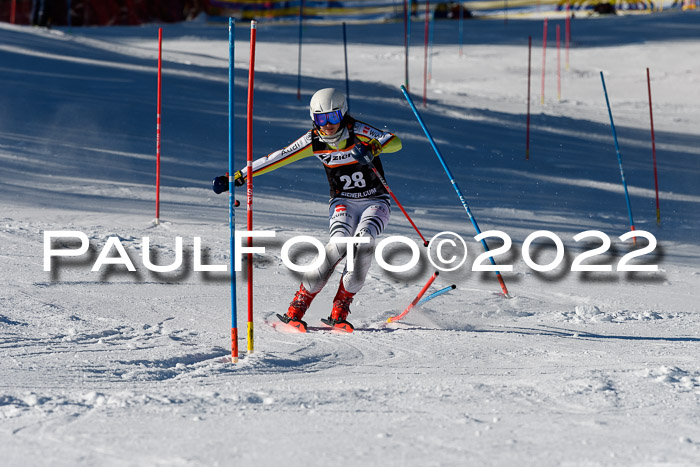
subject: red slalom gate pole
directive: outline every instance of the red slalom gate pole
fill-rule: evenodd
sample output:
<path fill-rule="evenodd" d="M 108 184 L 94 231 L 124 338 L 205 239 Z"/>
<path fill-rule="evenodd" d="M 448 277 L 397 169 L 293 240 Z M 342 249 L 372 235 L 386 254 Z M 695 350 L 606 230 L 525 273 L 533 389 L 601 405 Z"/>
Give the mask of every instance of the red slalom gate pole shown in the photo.
<path fill-rule="evenodd" d="M 253 186 L 252 155 L 253 139 L 252 135 L 253 115 L 254 66 L 255 62 L 256 30 L 256 21 L 252 19 L 251 24 L 250 55 L 247 110 L 247 214 L 247 229 L 249 232 L 253 230 Z M 248 312 L 247 341 L 247 349 L 250 354 L 254 351 L 253 318 L 253 257 L 252 253 L 248 253 L 247 257 L 248 291 Z M 252 237 L 249 236 L 247 240 L 247 247 L 252 248 Z"/>
<path fill-rule="evenodd" d="M 12 0 L 11 5 L 10 18 L 10 22 L 11 24 L 15 24 L 16 16 L 16 0 Z"/>
<path fill-rule="evenodd" d="M 650 82 L 650 72 L 648 66 L 646 69 L 648 88 L 651 130 L 652 151 L 653 157 L 654 176 L 656 197 L 656 213 L 657 225 L 660 225 L 660 205 L 659 201 L 658 178 L 656 157 L 655 144 L 655 140 L 653 120 L 652 102 Z"/>
<path fill-rule="evenodd" d="M 533 37 L 529 36 L 528 41 L 528 76 L 527 99 L 527 109 L 526 132 L 526 160 L 529 160 L 530 146 L 530 110 L 531 72 L 531 56 L 532 38 Z"/>
<path fill-rule="evenodd" d="M 425 108 L 427 105 L 427 76 L 428 58 L 429 36 L 429 25 L 430 13 L 429 0 L 426 0 L 426 9 L 425 16 L 426 14 L 425 25 L 425 32 L 424 55 L 424 75 L 423 98 L 423 107 Z"/>
<path fill-rule="evenodd" d="M 160 199 L 159 195 L 160 189 L 160 167 L 161 145 L 161 92 L 162 70 L 162 28 L 159 28 L 158 33 L 158 61 L 157 84 L 157 126 L 156 149 L 156 201 L 155 224 L 159 225 L 159 205 Z"/>
<path fill-rule="evenodd" d="M 416 297 L 408 306 L 403 312 L 396 316 L 390 317 L 387 320 L 388 323 L 394 322 L 399 320 L 405 316 L 420 300 L 437 277 L 439 275 L 439 271 L 435 271 Z"/>
<path fill-rule="evenodd" d="M 546 18 L 544 19 L 543 34 L 543 49 L 542 68 L 541 91 L 541 105 L 544 105 L 545 101 L 545 77 L 546 55 L 547 34 L 548 24 L 548 19 Z"/>
<path fill-rule="evenodd" d="M 557 55 L 557 81 L 558 101 L 561 101 L 561 71 L 560 48 L 560 26 L 556 24 L 556 33 Z"/>

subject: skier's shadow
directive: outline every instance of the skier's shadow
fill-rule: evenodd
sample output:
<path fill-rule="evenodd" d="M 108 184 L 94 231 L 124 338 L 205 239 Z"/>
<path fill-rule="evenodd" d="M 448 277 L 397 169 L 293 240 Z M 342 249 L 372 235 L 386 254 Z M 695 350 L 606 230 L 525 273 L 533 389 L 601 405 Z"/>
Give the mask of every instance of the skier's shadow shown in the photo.
<path fill-rule="evenodd" d="M 517 327 L 505 327 L 483 328 L 468 326 L 459 329 L 447 328 L 434 328 L 417 325 L 414 326 L 404 322 L 402 327 L 389 327 L 386 325 L 375 328 L 355 328 L 355 331 L 372 332 L 393 332 L 398 330 L 435 331 L 443 332 L 486 333 L 502 334 L 507 333 L 528 336 L 544 336 L 582 339 L 589 340 L 612 339 L 639 341 L 684 342 L 700 343 L 700 338 L 687 336 L 683 337 L 651 336 L 639 336 L 612 334 L 608 335 L 551 326 L 544 326 L 535 328 Z"/>
<path fill-rule="evenodd" d="M 536 328 L 515 327 L 481 328 L 473 328 L 467 332 L 494 333 L 508 333 L 524 335 L 552 336 L 553 337 L 571 338 L 591 340 L 608 339 L 613 339 L 639 341 L 654 341 L 677 342 L 700 342 L 700 338 L 692 337 L 645 336 L 639 336 L 612 334 L 608 335 L 604 334 L 600 334 L 551 326 L 544 326 Z"/>

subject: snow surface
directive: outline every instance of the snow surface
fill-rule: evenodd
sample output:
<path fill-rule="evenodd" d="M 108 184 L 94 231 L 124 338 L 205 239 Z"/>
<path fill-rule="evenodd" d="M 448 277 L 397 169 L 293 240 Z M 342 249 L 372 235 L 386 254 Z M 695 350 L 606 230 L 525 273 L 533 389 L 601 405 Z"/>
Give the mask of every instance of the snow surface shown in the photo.
<path fill-rule="evenodd" d="M 245 353 L 245 275 L 238 274 L 241 361 L 230 364 L 229 277 L 224 273 L 193 272 L 193 237 L 201 237 L 207 263 L 228 264 L 228 197 L 211 193 L 210 180 L 227 169 L 227 28 L 198 22 L 164 26 L 161 224 L 154 227 L 157 26 L 49 30 L 0 24 L 0 443 L 4 465 L 388 465 L 698 465 L 700 461 L 700 369 L 699 356 L 700 216 L 700 15 L 691 12 L 573 20 L 569 70 L 562 70 L 562 101 L 557 101 L 554 26 L 564 21 L 549 22 L 545 106 L 540 105 L 541 20 L 466 22 L 464 54 L 459 57 L 456 21 L 436 23 L 427 109 L 422 108 L 423 47 L 421 27 L 413 27 L 410 84 L 416 101 L 482 229 L 506 231 L 515 246 L 497 262 L 515 267 L 503 276 L 513 298 L 503 298 L 493 272 L 471 273 L 471 263 L 482 251 L 467 215 L 398 88 L 403 82 L 403 25 L 348 25 L 352 114 L 400 135 L 405 149 L 383 158 L 389 184 L 427 237 L 449 229 L 468 239 L 470 257 L 463 269 L 439 276 L 431 291 L 455 283 L 458 288 L 413 310 L 399 324 L 385 322 L 407 306 L 433 271 L 425 259 L 409 273 L 389 274 L 374 264 L 350 316 L 358 331 L 350 335 L 318 330 L 305 335 L 283 333 L 271 325 L 293 297 L 299 279 L 281 264 L 281 243 L 299 234 L 327 238 L 327 183 L 317 161 L 308 159 L 255 179 L 255 228 L 278 233 L 255 260 L 255 352 Z M 340 26 L 308 26 L 304 32 L 302 99 L 297 101 L 297 28 L 260 24 L 256 59 L 254 151 L 257 158 L 290 143 L 308 128 L 307 101 L 316 88 L 345 85 Z M 573 242 L 573 235 L 594 228 L 612 237 L 613 250 L 587 264 L 615 264 L 632 246 L 617 239 L 630 228 L 600 76 L 605 73 L 637 229 L 652 232 L 659 241 L 655 252 L 631 263 L 659 264 L 659 272 L 571 272 L 574 256 L 598 245 Z M 520 250 L 526 237 L 536 230 L 552 230 L 567 245 L 564 264 L 551 273 L 538 273 L 524 264 Z M 243 167 L 249 26 L 236 26 L 236 166 Z M 78 230 L 90 237 L 91 251 L 80 258 L 56 258 L 52 272 L 43 271 L 43 233 L 52 230 Z M 138 269 L 131 274 L 122 266 L 91 267 L 110 236 L 119 238 Z M 184 237 L 185 264 L 173 273 L 152 273 L 140 263 L 143 237 L 151 238 L 151 258 L 160 265 L 175 259 L 175 237 Z M 656 225 L 646 68 L 651 71 L 662 224 Z M 530 161 L 524 158 L 528 35 L 532 35 L 532 140 Z M 307 316 L 312 327 L 328 313 L 338 275 L 316 299 Z M 396 208 L 386 235 L 417 236 Z M 542 265 L 554 257 L 550 241 L 540 240 L 530 250 Z"/>

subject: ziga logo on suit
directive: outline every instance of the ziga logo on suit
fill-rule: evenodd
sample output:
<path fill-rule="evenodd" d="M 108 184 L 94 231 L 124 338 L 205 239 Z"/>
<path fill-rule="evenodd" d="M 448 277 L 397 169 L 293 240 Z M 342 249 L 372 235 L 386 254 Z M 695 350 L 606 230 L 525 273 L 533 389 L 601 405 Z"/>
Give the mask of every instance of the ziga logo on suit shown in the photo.
<path fill-rule="evenodd" d="M 347 153 L 331 153 L 320 156 L 319 157 L 325 165 L 335 165 L 332 163 L 344 164 L 351 160 L 355 160 Z"/>

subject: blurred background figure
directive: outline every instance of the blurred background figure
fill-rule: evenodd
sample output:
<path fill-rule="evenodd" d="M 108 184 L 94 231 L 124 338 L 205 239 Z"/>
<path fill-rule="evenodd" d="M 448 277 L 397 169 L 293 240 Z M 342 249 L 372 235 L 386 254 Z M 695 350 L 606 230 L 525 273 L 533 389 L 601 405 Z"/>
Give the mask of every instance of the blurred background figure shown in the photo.
<path fill-rule="evenodd" d="M 34 26 L 47 26 L 48 21 L 48 17 L 46 7 L 47 0 L 32 0 L 31 24 Z"/>

